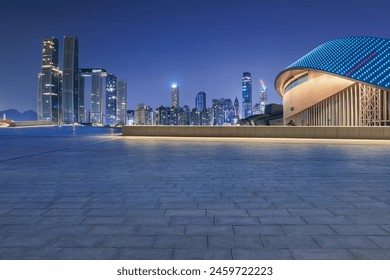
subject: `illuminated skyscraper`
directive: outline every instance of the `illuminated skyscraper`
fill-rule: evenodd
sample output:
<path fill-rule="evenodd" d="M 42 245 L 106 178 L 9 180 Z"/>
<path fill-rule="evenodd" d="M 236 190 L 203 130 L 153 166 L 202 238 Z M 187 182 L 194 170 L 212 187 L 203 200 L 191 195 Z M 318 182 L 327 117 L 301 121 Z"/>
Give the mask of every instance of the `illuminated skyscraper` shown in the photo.
<path fill-rule="evenodd" d="M 59 122 L 61 119 L 61 97 L 60 74 L 58 62 L 58 56 L 59 48 L 58 39 L 54 38 L 45 38 L 43 42 L 42 57 L 42 66 L 41 71 L 38 76 L 39 83 L 38 88 L 38 120 L 42 120 L 55 122 Z"/>
<path fill-rule="evenodd" d="M 73 123 L 79 121 L 78 115 L 79 107 L 78 80 L 78 64 L 79 60 L 78 51 L 78 38 L 73 36 L 66 37 L 65 35 L 64 40 L 63 69 L 62 95 L 63 115 L 63 123 Z"/>
<path fill-rule="evenodd" d="M 202 112 L 205 108 L 206 110 L 206 92 L 201 92 L 203 91 L 199 92 L 198 93 L 196 97 L 195 104 L 195 108 L 196 108 L 198 112 Z"/>
<path fill-rule="evenodd" d="M 108 74 L 106 78 L 106 98 L 105 107 L 106 105 L 105 123 L 108 125 L 115 125 L 116 123 L 117 98 L 117 78 L 116 76 L 112 74 Z"/>
<path fill-rule="evenodd" d="M 235 117 L 236 119 L 240 119 L 240 110 L 238 98 L 236 96 L 234 103 L 235 113 Z"/>
<path fill-rule="evenodd" d="M 116 108 L 116 112 L 117 124 L 122 125 L 126 125 L 127 123 L 127 81 L 124 79 L 118 79 L 117 82 L 117 89 Z"/>
<path fill-rule="evenodd" d="M 242 116 L 240 117 L 244 118 L 248 117 L 252 115 L 252 82 L 251 73 L 248 72 L 244 72 L 242 78 Z"/>
<path fill-rule="evenodd" d="M 172 103 L 172 107 L 176 109 L 180 108 L 179 107 L 179 87 L 175 84 L 174 83 L 171 87 Z"/>

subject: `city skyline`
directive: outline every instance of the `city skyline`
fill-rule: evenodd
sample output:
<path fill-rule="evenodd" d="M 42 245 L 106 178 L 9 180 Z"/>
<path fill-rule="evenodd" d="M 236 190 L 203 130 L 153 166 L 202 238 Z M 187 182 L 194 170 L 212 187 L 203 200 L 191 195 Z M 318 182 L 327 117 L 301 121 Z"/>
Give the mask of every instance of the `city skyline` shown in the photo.
<path fill-rule="evenodd" d="M 85 2 L 70 1 L 65 4 L 51 7 L 48 15 L 47 1 L 0 3 L 1 31 L 3 35 L 12 33 L 0 45 L 0 58 L 2 62 L 0 69 L 0 110 L 14 108 L 22 111 L 37 110 L 37 75 L 40 71 L 42 40 L 48 37 L 62 38 L 70 33 L 79 38 L 79 67 L 103 67 L 128 81 L 128 109 L 132 109 L 139 103 L 144 103 L 154 108 L 170 103 L 169 92 L 172 84 L 176 83 L 180 89 L 180 105 L 192 106 L 194 97 L 199 90 L 207 92 L 208 100 L 222 98 L 241 99 L 241 76 L 243 72 L 251 72 L 253 81 L 253 104 L 257 103 L 260 89 L 259 79 L 263 80 L 268 89 L 268 103 L 281 103 L 281 99 L 277 94 L 273 86 L 276 75 L 293 61 L 318 45 L 332 39 L 356 35 L 362 35 L 388 38 L 390 32 L 383 27 L 387 26 L 387 11 L 390 4 L 385 1 L 375 0 L 369 3 L 355 1 L 354 5 L 332 0 L 325 3 L 315 3 L 304 1 L 269 3 L 261 1 L 246 1 L 245 5 L 240 1 L 181 1 L 170 0 L 163 1 L 112 1 L 109 6 L 103 1 Z M 367 17 L 368 13 L 376 16 L 364 21 L 358 19 Z M 63 46 L 59 46 L 60 57 L 63 57 Z"/>

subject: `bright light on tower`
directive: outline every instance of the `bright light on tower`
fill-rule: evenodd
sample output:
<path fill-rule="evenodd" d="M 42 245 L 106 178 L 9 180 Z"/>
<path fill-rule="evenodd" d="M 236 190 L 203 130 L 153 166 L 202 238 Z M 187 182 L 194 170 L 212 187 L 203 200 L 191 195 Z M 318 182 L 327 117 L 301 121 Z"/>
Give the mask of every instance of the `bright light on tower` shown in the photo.
<path fill-rule="evenodd" d="M 177 88 L 177 84 L 172 84 L 171 88 L 172 87 L 173 88 Z"/>

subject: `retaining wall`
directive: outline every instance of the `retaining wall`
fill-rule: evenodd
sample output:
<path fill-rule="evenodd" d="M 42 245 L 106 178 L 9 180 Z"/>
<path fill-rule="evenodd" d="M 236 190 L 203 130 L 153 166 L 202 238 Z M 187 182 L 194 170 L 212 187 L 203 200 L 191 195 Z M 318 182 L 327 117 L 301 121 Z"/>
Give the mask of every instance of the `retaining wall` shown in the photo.
<path fill-rule="evenodd" d="M 390 139 L 390 127 L 311 127 L 271 126 L 225 126 L 221 127 L 211 126 L 123 126 L 122 133 L 123 136 L 159 136 L 182 137 L 257 137 L 262 138 L 266 137 L 273 138 L 321 138 L 344 139 Z"/>

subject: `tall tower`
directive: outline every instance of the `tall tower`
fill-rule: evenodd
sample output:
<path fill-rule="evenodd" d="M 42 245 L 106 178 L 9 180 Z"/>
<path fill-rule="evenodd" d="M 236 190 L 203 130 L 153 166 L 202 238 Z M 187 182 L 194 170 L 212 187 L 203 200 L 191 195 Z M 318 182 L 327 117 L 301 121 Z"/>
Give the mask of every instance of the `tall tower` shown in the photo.
<path fill-rule="evenodd" d="M 91 110 L 90 119 L 91 123 L 96 124 L 103 125 L 103 89 L 104 91 L 103 85 L 103 81 L 107 74 L 105 70 L 100 68 L 96 68 L 98 69 L 93 69 L 91 70 L 91 74 L 92 78 L 91 79 Z"/>
<path fill-rule="evenodd" d="M 127 81 L 124 79 L 118 79 L 117 82 L 117 89 L 116 108 L 116 112 L 117 124 L 122 125 L 126 125 L 127 123 Z"/>
<path fill-rule="evenodd" d="M 242 118 L 246 118 L 252 115 L 252 82 L 251 73 L 247 72 L 244 72 L 242 78 Z"/>
<path fill-rule="evenodd" d="M 200 91 L 202 92 L 198 92 L 195 101 L 195 108 L 196 108 L 198 112 L 202 112 L 205 108 L 206 110 L 206 92 Z"/>
<path fill-rule="evenodd" d="M 172 106 L 173 108 L 178 109 L 179 107 L 179 87 L 175 84 L 174 83 L 171 87 L 172 104 Z"/>
<path fill-rule="evenodd" d="M 73 123 L 79 121 L 78 114 L 79 116 L 79 105 L 78 82 L 78 69 L 79 55 L 78 38 L 73 36 L 64 36 L 63 71 L 62 100 L 63 110 L 63 123 Z"/>
<path fill-rule="evenodd" d="M 106 114 L 105 116 L 106 120 L 106 124 L 110 125 L 114 125 L 116 124 L 117 98 L 117 78 L 115 75 L 111 74 L 107 74 L 106 81 Z"/>
<path fill-rule="evenodd" d="M 234 102 L 235 114 L 235 118 L 240 119 L 240 108 L 238 98 L 236 97 Z"/>
<path fill-rule="evenodd" d="M 59 53 L 58 55 L 59 49 L 58 39 L 54 38 L 46 38 L 43 40 L 42 59 L 42 64 L 41 71 L 38 75 L 38 120 L 57 122 L 61 122 L 61 96 L 60 73 L 58 61 Z"/>
<path fill-rule="evenodd" d="M 259 100 L 260 110 L 260 114 L 265 114 L 265 109 L 267 102 L 267 89 L 263 81 L 264 80 L 260 80 L 260 89 Z"/>

